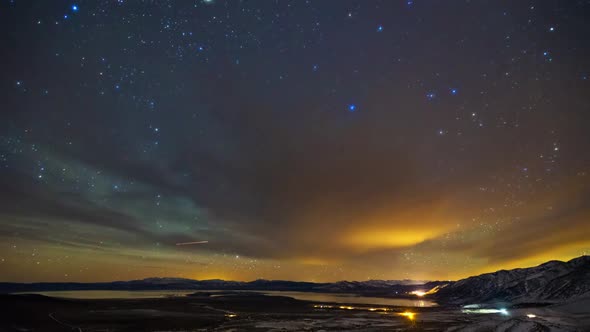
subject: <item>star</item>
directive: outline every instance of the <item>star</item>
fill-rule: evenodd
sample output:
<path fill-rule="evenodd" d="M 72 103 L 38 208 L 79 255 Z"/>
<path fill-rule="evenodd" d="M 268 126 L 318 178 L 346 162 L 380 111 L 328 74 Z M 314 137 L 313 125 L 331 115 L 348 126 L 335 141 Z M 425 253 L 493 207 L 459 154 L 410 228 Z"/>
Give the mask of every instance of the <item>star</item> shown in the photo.
<path fill-rule="evenodd" d="M 349 104 L 348 106 L 348 110 L 351 112 L 355 112 L 357 108 L 358 107 L 354 104 Z"/>

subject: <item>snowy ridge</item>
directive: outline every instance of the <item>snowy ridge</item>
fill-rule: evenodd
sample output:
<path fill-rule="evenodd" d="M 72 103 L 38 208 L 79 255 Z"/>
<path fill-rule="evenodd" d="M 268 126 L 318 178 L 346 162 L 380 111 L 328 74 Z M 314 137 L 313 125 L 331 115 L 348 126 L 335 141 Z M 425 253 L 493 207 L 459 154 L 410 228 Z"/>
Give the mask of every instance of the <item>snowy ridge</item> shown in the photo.
<path fill-rule="evenodd" d="M 535 267 L 510 270 L 502 270 L 495 272 L 467 278 L 451 283 L 432 296 L 439 302 L 462 304 L 498 301 L 508 301 L 514 303 L 558 303 L 581 297 L 590 296 L 590 256 L 581 256 L 568 262 L 550 261 Z"/>

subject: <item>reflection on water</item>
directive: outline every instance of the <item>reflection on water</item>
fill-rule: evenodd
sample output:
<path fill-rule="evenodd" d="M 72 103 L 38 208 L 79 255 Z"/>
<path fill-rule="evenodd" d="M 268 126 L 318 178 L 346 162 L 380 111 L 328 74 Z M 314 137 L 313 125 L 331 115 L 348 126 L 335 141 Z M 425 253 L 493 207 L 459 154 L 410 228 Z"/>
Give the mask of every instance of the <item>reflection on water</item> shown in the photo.
<path fill-rule="evenodd" d="M 335 293 L 321 293 L 301 292 L 279 291 L 260 291 L 260 293 L 272 296 L 286 296 L 301 300 L 317 302 L 330 302 L 339 303 L 358 304 L 399 306 L 414 307 L 426 307 L 437 306 L 434 302 L 422 300 L 371 297 L 359 296 L 353 294 Z M 116 291 L 102 290 L 92 291 L 87 290 L 83 291 L 60 291 L 38 292 L 37 294 L 54 297 L 85 299 L 128 299 L 157 298 L 175 296 L 183 296 L 197 292 L 204 292 L 209 293 L 223 291 L 205 290 L 201 291 L 193 290 L 168 290 L 146 291 Z"/>

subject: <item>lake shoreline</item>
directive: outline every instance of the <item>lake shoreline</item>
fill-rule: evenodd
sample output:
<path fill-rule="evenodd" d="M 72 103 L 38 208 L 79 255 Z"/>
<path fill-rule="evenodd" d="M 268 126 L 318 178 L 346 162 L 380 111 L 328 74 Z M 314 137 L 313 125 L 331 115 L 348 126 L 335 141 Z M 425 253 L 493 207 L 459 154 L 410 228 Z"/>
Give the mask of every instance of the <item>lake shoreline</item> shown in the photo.
<path fill-rule="evenodd" d="M 131 291 L 119 290 L 77 290 L 73 291 L 20 292 L 12 294 L 16 295 L 37 294 L 57 298 L 98 300 L 99 299 L 143 299 L 173 297 L 197 297 L 201 294 L 222 295 L 226 296 L 229 294 L 247 294 L 254 295 L 259 294 L 267 296 L 283 296 L 292 298 L 297 300 L 314 302 L 327 303 L 355 304 L 360 305 L 380 305 L 414 307 L 433 307 L 439 305 L 434 302 L 419 298 L 395 297 L 365 296 L 352 293 L 332 293 L 310 292 L 282 291 L 248 290 L 149 290 L 142 291 L 136 290 Z"/>

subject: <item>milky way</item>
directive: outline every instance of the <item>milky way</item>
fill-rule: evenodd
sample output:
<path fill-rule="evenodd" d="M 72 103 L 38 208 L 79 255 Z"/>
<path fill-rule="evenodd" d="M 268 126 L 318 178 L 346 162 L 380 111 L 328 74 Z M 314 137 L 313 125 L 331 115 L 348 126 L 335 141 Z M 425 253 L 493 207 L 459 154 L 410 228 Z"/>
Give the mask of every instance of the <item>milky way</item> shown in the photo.
<path fill-rule="evenodd" d="M 567 259 L 590 252 L 590 46 L 589 1 L 218 1 L 12 1 L 0 2 L 0 99 L 0 281 L 92 281 L 167 276 L 248 280 L 259 278 L 319 281 L 381 279 L 454 279 L 498 269 L 532 265 L 550 259 Z"/>

